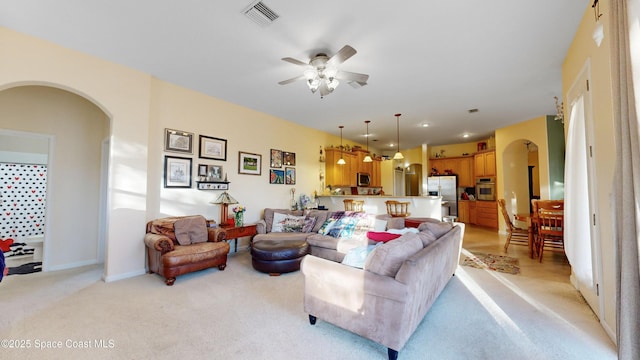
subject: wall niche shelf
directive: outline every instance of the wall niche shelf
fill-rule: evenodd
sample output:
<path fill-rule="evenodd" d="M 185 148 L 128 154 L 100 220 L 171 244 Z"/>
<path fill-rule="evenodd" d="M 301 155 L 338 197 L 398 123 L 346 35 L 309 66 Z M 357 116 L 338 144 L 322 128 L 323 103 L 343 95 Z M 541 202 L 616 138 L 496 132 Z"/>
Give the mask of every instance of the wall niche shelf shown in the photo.
<path fill-rule="evenodd" d="M 228 190 L 229 188 L 229 182 L 221 181 L 197 181 L 197 189 L 200 190 Z"/>

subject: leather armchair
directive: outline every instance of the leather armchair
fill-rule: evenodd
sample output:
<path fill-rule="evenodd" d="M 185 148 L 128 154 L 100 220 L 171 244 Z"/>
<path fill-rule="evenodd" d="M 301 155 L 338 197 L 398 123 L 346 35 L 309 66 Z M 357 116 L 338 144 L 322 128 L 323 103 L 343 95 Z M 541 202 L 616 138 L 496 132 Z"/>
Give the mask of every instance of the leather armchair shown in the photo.
<path fill-rule="evenodd" d="M 164 277 L 166 285 L 171 286 L 175 281 L 177 276 L 187 273 L 201 270 L 217 266 L 220 271 L 225 269 L 230 246 L 226 241 L 226 232 L 220 228 L 211 228 L 202 215 L 190 216 L 171 217 L 154 220 L 147 223 L 144 241 L 147 252 L 149 273 L 156 273 Z"/>

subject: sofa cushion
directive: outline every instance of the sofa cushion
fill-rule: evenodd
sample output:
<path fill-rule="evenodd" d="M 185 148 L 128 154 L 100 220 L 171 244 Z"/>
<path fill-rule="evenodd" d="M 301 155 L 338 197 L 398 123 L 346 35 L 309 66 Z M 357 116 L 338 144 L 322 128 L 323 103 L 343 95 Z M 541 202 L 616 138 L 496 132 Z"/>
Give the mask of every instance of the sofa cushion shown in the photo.
<path fill-rule="evenodd" d="M 194 243 L 207 242 L 208 238 L 207 223 L 205 218 L 201 216 L 190 216 L 179 219 L 174 222 L 174 228 L 176 239 L 180 245 L 189 245 Z"/>
<path fill-rule="evenodd" d="M 420 239 L 424 248 L 428 246 L 436 240 L 438 239 L 432 232 L 428 231 L 421 231 L 417 234 Z"/>
<path fill-rule="evenodd" d="M 395 240 L 385 243 L 380 246 L 376 247 L 366 261 L 364 269 L 380 275 L 394 277 L 402 265 L 405 260 L 422 249 L 422 242 L 416 233 L 408 233 Z"/>
<path fill-rule="evenodd" d="M 426 231 L 431 232 L 436 238 L 440 237 L 451 230 L 454 224 L 447 222 L 443 222 L 437 221 L 433 222 L 431 221 L 421 223 L 418 227 L 418 230 L 421 232 Z"/>
<path fill-rule="evenodd" d="M 310 233 L 296 232 L 285 232 L 277 233 L 271 232 L 273 233 L 257 234 L 252 238 L 252 242 L 254 243 L 265 240 L 272 240 L 291 241 L 306 240 Z"/>

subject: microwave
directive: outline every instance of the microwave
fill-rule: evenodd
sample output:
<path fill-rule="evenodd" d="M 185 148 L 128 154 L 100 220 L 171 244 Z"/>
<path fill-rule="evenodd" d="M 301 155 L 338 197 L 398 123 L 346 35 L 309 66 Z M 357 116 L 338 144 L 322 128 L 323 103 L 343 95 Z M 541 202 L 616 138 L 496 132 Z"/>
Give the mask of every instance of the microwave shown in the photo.
<path fill-rule="evenodd" d="M 370 174 L 366 173 L 359 173 L 361 172 L 357 173 L 357 186 L 370 186 Z"/>
<path fill-rule="evenodd" d="M 483 178 L 477 178 L 476 185 L 476 200 L 492 201 L 496 201 L 496 187 L 495 178 L 489 177 Z"/>

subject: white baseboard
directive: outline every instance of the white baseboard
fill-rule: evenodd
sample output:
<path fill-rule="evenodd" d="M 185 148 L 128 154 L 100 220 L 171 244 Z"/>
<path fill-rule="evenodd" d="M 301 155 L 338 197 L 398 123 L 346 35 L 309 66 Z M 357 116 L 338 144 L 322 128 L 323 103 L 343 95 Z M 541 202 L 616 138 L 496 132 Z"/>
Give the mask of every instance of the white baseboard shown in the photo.
<path fill-rule="evenodd" d="M 51 266 L 47 266 L 47 262 L 43 262 L 43 272 L 64 270 L 90 265 L 94 265 L 99 263 L 96 259 L 92 259 L 94 260 L 89 260 L 78 262 L 66 264 Z"/>
<path fill-rule="evenodd" d="M 145 269 L 142 269 L 134 271 L 128 273 L 113 275 L 107 276 L 103 276 L 103 280 L 106 282 L 111 282 L 125 279 L 142 275 L 146 274 L 146 270 Z"/>

